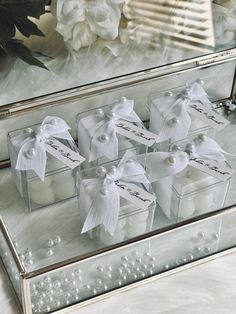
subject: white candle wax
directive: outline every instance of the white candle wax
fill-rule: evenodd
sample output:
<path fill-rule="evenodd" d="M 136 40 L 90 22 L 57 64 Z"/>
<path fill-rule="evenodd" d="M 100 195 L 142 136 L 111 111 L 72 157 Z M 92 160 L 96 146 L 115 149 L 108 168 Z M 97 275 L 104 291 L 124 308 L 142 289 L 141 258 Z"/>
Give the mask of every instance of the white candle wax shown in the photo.
<path fill-rule="evenodd" d="M 128 219 L 127 219 L 129 223 L 134 224 L 143 222 L 147 222 L 146 221 L 149 215 L 149 211 L 148 210 L 144 210 L 146 211 L 139 212 L 128 217 Z"/>
<path fill-rule="evenodd" d="M 33 190 L 36 191 L 42 191 L 47 189 L 51 184 L 51 179 L 48 175 L 48 177 L 45 177 L 44 181 L 42 181 L 39 179 L 33 181 L 29 181 L 28 184 L 28 188 Z"/>
<path fill-rule="evenodd" d="M 54 182 L 53 184 L 53 188 L 57 199 L 63 200 L 64 199 L 71 197 L 75 195 L 75 183 L 73 177 L 69 176 L 67 177 L 65 177 L 62 183 L 58 183 Z"/>
<path fill-rule="evenodd" d="M 42 191 L 40 191 L 32 189 L 29 190 L 30 196 L 30 197 L 34 203 L 36 203 L 40 205 L 45 205 L 50 204 L 54 202 L 55 202 L 55 197 L 53 189 L 50 187 L 48 187 L 48 188 Z"/>
<path fill-rule="evenodd" d="M 125 228 L 126 232 L 126 236 L 127 238 L 131 238 L 142 234 L 145 233 L 145 232 L 147 228 L 147 224 L 144 220 L 144 222 L 138 223 L 130 223 L 130 222 L 126 224 Z"/>
<path fill-rule="evenodd" d="M 214 195 L 212 191 L 208 191 L 204 193 L 200 193 L 197 197 L 196 195 L 195 202 L 196 211 L 199 213 L 203 213 L 208 212 L 212 209 L 212 207 L 214 200 Z"/>
<path fill-rule="evenodd" d="M 194 214 L 195 210 L 195 203 L 193 199 L 188 197 L 184 199 L 182 199 L 180 200 L 178 213 L 178 217 L 183 219 L 191 217 Z"/>
<path fill-rule="evenodd" d="M 67 181 L 74 177 L 72 177 L 72 172 L 73 174 L 72 170 L 65 170 L 67 171 L 62 171 L 58 173 L 56 173 L 51 176 L 51 180 L 54 182 L 59 183 L 64 183 L 64 179 L 65 180 Z"/>
<path fill-rule="evenodd" d="M 118 225 L 118 226 L 115 231 L 114 235 L 112 236 L 102 228 L 100 230 L 100 241 L 105 244 L 108 245 L 112 245 L 112 244 L 120 242 L 124 240 L 125 234 L 125 230 Z"/>

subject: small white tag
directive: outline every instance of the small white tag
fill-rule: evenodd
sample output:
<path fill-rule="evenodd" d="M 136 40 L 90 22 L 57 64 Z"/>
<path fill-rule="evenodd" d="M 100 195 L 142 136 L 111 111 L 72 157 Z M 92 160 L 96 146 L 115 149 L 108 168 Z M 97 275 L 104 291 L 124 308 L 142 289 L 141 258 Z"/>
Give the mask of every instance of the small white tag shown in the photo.
<path fill-rule="evenodd" d="M 225 181 L 227 180 L 233 175 L 234 171 L 233 169 L 232 169 L 223 162 L 219 162 L 212 160 L 201 158 L 192 158 L 194 159 L 190 159 L 189 165 L 202 171 L 220 180 L 221 181 Z"/>
<path fill-rule="evenodd" d="M 86 159 L 79 154 L 79 153 L 74 151 L 54 138 L 49 138 L 44 144 L 46 151 L 70 168 L 73 169 L 81 164 L 81 163 Z"/>
<path fill-rule="evenodd" d="M 124 120 L 119 120 L 115 122 L 116 128 L 116 132 L 126 137 L 136 141 L 140 143 L 150 147 L 151 146 L 156 142 L 158 136 L 157 135 L 139 127 L 138 127 L 131 123 Z"/>
<path fill-rule="evenodd" d="M 217 130 L 221 130 L 222 129 L 230 123 L 229 121 L 217 113 L 212 109 L 209 108 L 203 104 L 199 102 L 193 102 L 195 103 L 190 103 L 188 107 L 188 112 L 194 115 L 210 126 Z"/>
<path fill-rule="evenodd" d="M 138 207 L 142 209 L 146 209 L 155 201 L 156 197 L 155 195 L 150 193 L 139 187 L 136 184 L 124 182 L 125 181 L 116 180 L 115 183 L 118 188 L 118 189 L 120 196 L 129 201 Z"/>

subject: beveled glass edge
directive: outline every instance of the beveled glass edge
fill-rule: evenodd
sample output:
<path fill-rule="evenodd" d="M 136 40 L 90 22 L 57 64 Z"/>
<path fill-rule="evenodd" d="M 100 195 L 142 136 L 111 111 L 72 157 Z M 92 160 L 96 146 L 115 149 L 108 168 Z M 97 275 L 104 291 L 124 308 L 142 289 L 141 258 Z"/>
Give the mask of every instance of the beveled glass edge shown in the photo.
<path fill-rule="evenodd" d="M 4 221 L 2 217 L 0 215 L 0 230 L 2 231 L 5 241 L 6 241 L 9 248 L 11 252 L 13 258 L 15 262 L 20 275 L 26 273 L 26 270 L 20 259 L 15 247 L 13 241 Z"/>
<path fill-rule="evenodd" d="M 124 75 L 113 78 L 102 80 L 98 82 L 91 83 L 67 89 L 63 91 L 59 91 L 28 99 L 7 104 L 0 106 L 0 120 L 3 120 L 17 114 L 27 112 L 34 109 L 34 110 L 40 106 L 57 105 L 67 101 L 72 101 L 76 99 L 93 95 L 99 92 L 103 92 L 117 88 L 124 87 L 132 84 L 136 84 L 143 81 L 150 81 L 150 80 L 184 72 L 197 68 L 202 68 L 230 61 L 236 59 L 236 48 L 229 48 L 229 49 L 199 57 L 195 57 L 185 60 L 176 62 L 161 66 L 139 71 L 134 73 Z"/>
<path fill-rule="evenodd" d="M 109 246 L 95 250 L 91 252 L 82 255 L 67 259 L 63 261 L 52 264 L 38 269 L 33 271 L 22 273 L 22 277 L 26 279 L 31 279 L 42 275 L 51 272 L 57 271 L 71 266 L 78 263 L 95 258 L 98 256 L 102 256 L 107 254 L 107 253 L 121 249 L 123 247 L 127 247 L 136 243 L 140 243 L 144 241 L 149 240 L 157 236 L 160 236 L 165 234 L 171 232 L 176 229 L 180 229 L 193 224 L 210 219 L 214 217 L 217 217 L 234 212 L 236 212 L 236 204 L 229 206 L 214 211 L 206 213 L 171 225 L 157 229 L 152 231 L 132 238 Z"/>

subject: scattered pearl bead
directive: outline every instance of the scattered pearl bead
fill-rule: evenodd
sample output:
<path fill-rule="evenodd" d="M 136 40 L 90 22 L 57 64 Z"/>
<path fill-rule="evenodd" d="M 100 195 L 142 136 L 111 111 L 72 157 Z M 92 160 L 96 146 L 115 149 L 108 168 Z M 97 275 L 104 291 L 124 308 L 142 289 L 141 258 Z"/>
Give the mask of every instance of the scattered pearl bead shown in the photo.
<path fill-rule="evenodd" d="M 219 238 L 219 234 L 216 233 L 212 234 L 212 236 L 213 240 L 217 241 Z"/>
<path fill-rule="evenodd" d="M 97 272 L 98 271 L 102 273 L 104 272 L 104 268 L 102 266 L 98 266 L 97 268 Z"/>
<path fill-rule="evenodd" d="M 58 235 L 57 235 L 54 240 L 55 245 L 56 244 L 60 244 L 61 242 L 62 241 L 60 236 Z"/>
<path fill-rule="evenodd" d="M 138 251 L 132 251 L 131 254 L 133 257 L 138 257 L 139 254 Z"/>
<path fill-rule="evenodd" d="M 54 253 L 54 251 L 50 248 L 48 248 L 46 252 L 47 253 L 47 257 L 48 255 L 49 257 L 53 255 Z"/>
<path fill-rule="evenodd" d="M 53 247 L 54 246 L 54 242 L 53 239 L 49 239 L 47 242 L 47 246 L 49 247 Z"/>
<path fill-rule="evenodd" d="M 205 253 L 210 253 L 211 249 L 210 247 L 205 247 L 204 250 Z"/>
<path fill-rule="evenodd" d="M 199 251 L 200 253 L 202 249 L 200 248 L 202 247 L 195 247 L 195 251 L 199 253 Z"/>
<path fill-rule="evenodd" d="M 130 259 L 126 256 L 122 256 L 121 259 L 121 261 L 126 262 Z"/>
<path fill-rule="evenodd" d="M 199 239 L 204 239 L 205 235 L 203 232 L 199 232 L 197 235 Z"/>

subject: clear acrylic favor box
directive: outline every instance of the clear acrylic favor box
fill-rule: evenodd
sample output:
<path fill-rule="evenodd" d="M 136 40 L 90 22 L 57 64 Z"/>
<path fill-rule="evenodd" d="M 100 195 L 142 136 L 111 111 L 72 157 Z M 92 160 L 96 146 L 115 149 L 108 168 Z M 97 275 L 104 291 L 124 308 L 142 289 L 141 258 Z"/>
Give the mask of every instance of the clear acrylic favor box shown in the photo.
<path fill-rule="evenodd" d="M 87 232 L 90 238 L 95 239 L 102 245 L 111 245 L 115 243 L 121 242 L 124 240 L 132 238 L 141 234 L 143 234 L 151 230 L 155 211 L 156 204 L 154 202 L 145 210 L 142 209 L 121 197 L 120 198 L 120 209 L 118 221 L 116 229 L 113 236 L 106 232 L 103 226 L 101 225 Z M 91 179 L 97 178 L 97 169 L 101 168 L 101 166 L 82 170 L 78 172 L 79 177 L 78 181 L 79 197 L 79 204 L 80 218 L 83 225 L 85 221 L 92 202 L 92 198 L 97 187 L 97 183 L 91 184 Z M 151 185 L 146 185 L 139 183 L 134 183 L 149 193 L 153 194 L 152 190 Z M 109 172 L 110 167 L 117 164 L 117 162 L 103 164 L 102 168 L 106 168 Z"/>
<path fill-rule="evenodd" d="M 153 187 L 157 197 L 157 202 L 166 216 L 170 219 L 182 220 L 216 210 L 223 207 L 225 202 L 230 180 L 222 181 L 189 165 L 183 170 L 174 176 L 165 178 L 153 184 Z M 188 137 L 187 139 L 173 143 L 170 147 L 170 150 L 177 146 L 184 151 L 187 143 L 191 143 L 191 137 Z"/>
<path fill-rule="evenodd" d="M 86 159 L 82 166 L 84 168 L 97 166 L 110 161 L 106 156 L 102 156 L 97 159 L 90 162 L 89 161 L 91 150 L 91 143 L 93 136 L 96 136 L 91 127 L 93 125 L 100 122 L 105 113 L 108 115 L 114 104 L 118 103 L 118 101 L 110 105 L 107 105 L 80 113 L 77 116 L 77 128 L 78 144 L 81 155 L 85 157 Z M 127 150 L 131 150 L 137 154 L 145 153 L 147 148 L 146 146 L 135 141 L 131 139 L 119 134 L 116 131 L 116 135 L 118 140 L 118 154 L 117 158 L 121 158 Z M 138 123 L 132 123 L 136 126 L 140 128 L 146 129 L 143 123 L 142 122 Z M 104 134 L 104 143 L 107 135 Z M 122 96 L 121 99 L 122 102 Z"/>
<path fill-rule="evenodd" d="M 33 170 L 24 171 L 15 169 L 16 167 L 18 153 L 21 146 L 18 143 L 17 138 L 24 134 L 33 132 L 37 128 L 38 124 L 27 128 L 13 131 L 8 134 L 8 145 L 11 163 L 11 169 L 13 181 L 14 181 L 20 194 L 25 201 L 29 210 L 33 210 L 76 196 L 76 187 L 75 189 L 76 182 L 75 171 L 66 166 L 60 161 L 48 153 L 47 154 L 46 170 L 44 182 L 39 178 Z M 78 150 L 73 140 L 57 139 L 56 139 L 77 153 Z"/>
<path fill-rule="evenodd" d="M 175 139 L 175 132 L 174 132 L 179 125 L 175 110 L 176 109 L 170 110 L 171 106 L 175 103 L 178 98 L 184 96 L 187 87 L 183 85 L 177 88 L 174 88 L 156 93 L 150 94 L 148 98 L 148 106 L 147 104 L 148 117 L 150 117 L 149 130 L 154 133 L 159 134 L 162 129 L 163 121 L 169 121 L 169 123 L 173 129 L 173 138 L 159 143 L 157 145 L 158 150 L 168 150 L 170 145 L 173 141 L 180 140 L 184 139 L 185 137 Z M 191 123 L 188 135 L 191 136 L 195 134 L 202 133 L 214 138 L 216 133 L 214 129 L 198 118 L 191 114 L 189 114 L 191 118 Z M 152 106 L 155 108 L 155 114 L 150 114 Z"/>

